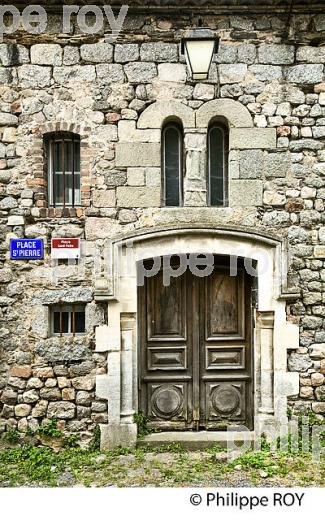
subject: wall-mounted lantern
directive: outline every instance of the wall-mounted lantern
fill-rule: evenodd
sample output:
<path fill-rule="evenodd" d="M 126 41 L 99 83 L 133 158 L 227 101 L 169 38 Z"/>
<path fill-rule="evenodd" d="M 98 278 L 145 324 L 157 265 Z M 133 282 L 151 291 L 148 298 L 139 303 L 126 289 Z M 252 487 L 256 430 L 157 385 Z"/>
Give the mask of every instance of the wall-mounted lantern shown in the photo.
<path fill-rule="evenodd" d="M 210 68 L 214 54 L 218 52 L 219 44 L 219 39 L 212 30 L 204 28 L 200 28 L 193 30 L 184 32 L 182 40 L 182 53 L 185 55 L 191 74 L 193 80 L 204 80 L 208 79 Z"/>

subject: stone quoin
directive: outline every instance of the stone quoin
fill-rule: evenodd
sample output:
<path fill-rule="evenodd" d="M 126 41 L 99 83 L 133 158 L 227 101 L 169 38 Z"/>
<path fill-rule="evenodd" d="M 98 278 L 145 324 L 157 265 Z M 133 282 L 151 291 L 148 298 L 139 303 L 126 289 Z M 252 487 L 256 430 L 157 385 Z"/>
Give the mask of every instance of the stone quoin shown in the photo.
<path fill-rule="evenodd" d="M 100 425 L 102 448 L 134 445 L 137 441 L 136 413 L 142 412 L 157 430 L 156 439 L 194 439 L 198 429 L 207 440 L 226 439 L 229 425 L 244 429 L 250 439 L 259 432 L 275 433 L 288 425 L 288 408 L 294 413 L 325 415 L 325 212 L 325 17 L 314 2 L 279 0 L 273 8 L 270 2 L 247 0 L 187 1 L 161 0 L 153 3 L 130 0 L 128 12 L 115 42 L 105 40 L 112 30 L 105 16 L 97 34 L 83 33 L 78 27 L 77 13 L 71 13 L 69 31 L 63 32 L 62 3 L 37 1 L 47 12 L 47 29 L 41 34 L 30 34 L 23 26 L 11 34 L 3 34 L 0 53 L 0 434 L 13 428 L 25 433 L 54 417 L 66 434 L 79 433 L 82 446 L 90 442 L 96 426 Z M 209 28 L 219 40 L 206 81 L 193 80 L 182 47 L 182 36 L 200 27 Z M 33 252 L 33 241 L 42 240 L 45 257 L 10 258 L 10 242 L 28 239 L 20 246 Z M 206 279 L 179 265 L 190 257 L 212 257 L 212 269 Z M 80 253 L 68 256 L 51 254 L 51 240 L 80 239 Z M 172 254 L 170 286 L 163 286 L 163 260 Z M 160 267 L 140 285 L 140 267 L 153 271 L 156 259 Z M 122 2 L 114 0 L 115 20 Z M 13 2 L 21 12 L 27 2 Z M 93 26 L 93 16 L 88 12 L 86 19 Z"/>

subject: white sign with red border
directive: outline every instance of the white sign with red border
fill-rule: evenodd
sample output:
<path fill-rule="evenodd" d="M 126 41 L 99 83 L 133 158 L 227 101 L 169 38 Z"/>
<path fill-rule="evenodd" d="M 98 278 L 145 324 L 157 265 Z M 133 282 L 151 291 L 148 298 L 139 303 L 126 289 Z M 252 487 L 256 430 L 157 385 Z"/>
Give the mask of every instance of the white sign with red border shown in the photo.
<path fill-rule="evenodd" d="M 51 241 L 51 259 L 79 259 L 81 255 L 80 248 L 80 238 L 53 238 Z"/>

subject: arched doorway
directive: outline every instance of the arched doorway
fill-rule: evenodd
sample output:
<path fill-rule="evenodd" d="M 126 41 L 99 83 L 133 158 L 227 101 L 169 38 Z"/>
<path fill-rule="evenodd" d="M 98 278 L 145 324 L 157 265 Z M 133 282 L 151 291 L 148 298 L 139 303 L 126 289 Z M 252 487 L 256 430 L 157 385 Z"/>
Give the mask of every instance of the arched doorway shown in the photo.
<path fill-rule="evenodd" d="M 245 413 L 250 410 L 250 415 L 236 416 L 234 422 L 229 420 L 236 409 L 236 402 L 244 402 L 226 387 L 222 387 L 221 400 L 218 391 L 209 393 L 218 406 L 218 402 L 233 402 L 233 407 L 224 405 L 222 413 L 234 426 L 254 436 L 261 432 L 273 430 L 275 435 L 279 434 L 279 428 L 287 426 L 287 397 L 299 391 L 299 374 L 287 371 L 287 352 L 299 347 L 299 326 L 286 321 L 286 302 L 291 296 L 286 284 L 286 265 L 287 255 L 285 245 L 276 237 L 248 232 L 244 229 L 193 227 L 184 228 L 154 229 L 136 233 L 111 243 L 109 284 L 106 295 L 99 293 L 100 301 L 108 301 L 108 324 L 96 329 L 96 352 L 107 352 L 107 374 L 96 376 L 96 395 L 107 400 L 109 423 L 101 426 L 101 444 L 103 448 L 135 444 L 137 428 L 134 419 L 134 414 L 141 409 L 147 414 L 149 410 L 143 410 L 142 391 L 138 383 L 142 381 L 141 362 L 138 358 L 144 338 L 145 346 L 149 336 L 139 332 L 144 311 L 140 308 L 138 264 L 165 257 L 204 254 L 216 255 L 220 262 L 221 255 L 231 258 L 235 257 L 252 266 L 254 288 L 246 284 L 254 295 L 254 306 L 248 305 L 245 315 L 245 326 L 251 325 L 251 352 L 254 363 L 251 367 L 253 375 L 249 393 L 250 399 L 245 401 Z M 188 419 L 190 415 L 187 410 L 187 416 L 177 430 L 152 434 L 160 442 L 178 441 L 180 437 L 196 438 L 197 418 L 192 415 L 192 424 Z M 212 384 L 216 385 L 218 370 L 204 365 L 203 340 L 196 349 L 196 361 L 186 366 L 192 368 L 189 380 L 205 381 L 204 375 L 200 369 L 205 366 L 207 374 L 214 374 Z M 209 438 L 209 442 L 227 441 L 231 433 L 228 427 L 222 427 L 222 421 L 217 420 L 201 424 L 199 428 L 211 430 L 198 432 Z M 204 309 L 203 296 L 195 296 L 196 302 L 189 318 L 190 327 L 196 334 L 202 335 L 202 324 L 193 328 L 191 319 L 198 319 L 196 309 L 198 305 Z M 174 418 L 178 413 L 179 393 L 176 389 L 171 399 L 176 404 L 167 411 L 166 429 L 170 428 L 170 420 L 177 422 Z M 188 294 L 191 294 L 191 284 L 198 285 L 197 294 L 204 294 L 204 283 L 187 274 Z M 224 362 L 240 363 L 240 357 L 233 356 L 232 361 L 218 354 L 211 365 Z M 216 345 L 222 349 L 222 338 L 211 337 L 211 348 L 205 351 L 213 354 Z M 237 334 L 234 350 L 249 341 L 247 335 L 243 339 Z M 206 393 L 199 391 L 199 399 L 201 408 L 207 403 Z M 170 397 L 160 393 L 157 406 L 164 412 L 164 405 L 158 403 Z M 232 303 L 230 288 L 236 287 L 232 279 L 225 293 Z M 175 352 L 175 364 L 183 362 L 181 352 Z M 201 323 L 207 322 L 207 313 L 201 312 Z M 230 371 L 230 385 L 237 380 Z M 179 371 L 175 370 L 175 379 L 179 382 Z M 157 356 L 149 362 L 157 364 Z M 241 287 L 239 275 L 236 286 Z M 254 414 L 253 425 L 249 422 Z M 184 433 L 184 428 L 193 428 Z M 248 293 L 246 305 L 250 298 Z M 240 369 L 233 371 L 239 374 Z"/>

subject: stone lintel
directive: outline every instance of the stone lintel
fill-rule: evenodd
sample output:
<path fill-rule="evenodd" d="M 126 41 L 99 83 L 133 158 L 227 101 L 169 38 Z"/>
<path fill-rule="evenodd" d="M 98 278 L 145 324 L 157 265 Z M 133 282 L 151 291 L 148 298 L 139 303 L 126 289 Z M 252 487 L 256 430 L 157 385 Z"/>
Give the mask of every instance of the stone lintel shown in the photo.
<path fill-rule="evenodd" d="M 230 131 L 230 149 L 272 149 L 276 148 L 276 128 L 231 128 Z"/>
<path fill-rule="evenodd" d="M 96 397 L 107 400 L 109 399 L 108 390 L 108 377 L 105 373 L 104 375 L 97 375 L 96 378 Z"/>
<path fill-rule="evenodd" d="M 142 186 L 138 187 L 132 186 L 123 186 L 117 188 L 117 199 L 119 207 L 128 208 L 134 208 L 159 207 L 161 204 L 161 195 L 159 187 L 146 187 Z"/>
<path fill-rule="evenodd" d="M 299 326 L 295 324 L 291 323 L 287 323 L 282 326 L 282 327 L 280 331 L 281 337 L 281 342 L 283 343 L 283 347 L 289 350 L 294 350 L 299 348 Z"/>
<path fill-rule="evenodd" d="M 315 246 L 314 251 L 314 257 L 320 259 L 324 259 L 325 257 L 325 245 L 318 245 L 320 246 Z"/>
<path fill-rule="evenodd" d="M 161 138 L 161 131 L 158 129 L 154 129 L 140 130 L 136 128 L 136 121 L 122 120 L 118 124 L 118 134 L 120 143 L 126 142 L 131 143 L 138 142 L 159 143 Z"/>
<path fill-rule="evenodd" d="M 23 226 L 25 222 L 25 220 L 23 216 L 21 216 L 11 215 L 13 216 L 9 216 L 8 219 L 7 225 L 11 227 L 18 226 Z"/>
<path fill-rule="evenodd" d="M 230 207 L 260 206 L 262 205 L 263 191 L 263 181 L 255 180 L 234 180 L 230 183 L 229 198 L 229 203 Z"/>
<path fill-rule="evenodd" d="M 284 397 L 294 396 L 299 394 L 299 373 L 295 372 L 282 372 L 274 371 L 274 393 L 277 398 Z"/>
<path fill-rule="evenodd" d="M 110 335 L 109 332 L 109 327 L 106 325 L 102 325 L 104 326 L 100 326 L 96 327 L 95 334 L 95 348 L 96 352 L 105 352 L 109 351 L 109 339 Z"/>
<path fill-rule="evenodd" d="M 161 161 L 160 143 L 131 143 L 118 143 L 116 146 L 116 167 L 140 167 L 144 166 L 155 167 L 160 167 Z"/>
<path fill-rule="evenodd" d="M 107 350 L 110 352 L 120 351 L 121 347 L 121 337 L 120 314 L 120 307 L 118 303 L 110 303 L 108 311 L 108 334 L 109 332 L 108 341 L 109 345 Z"/>

